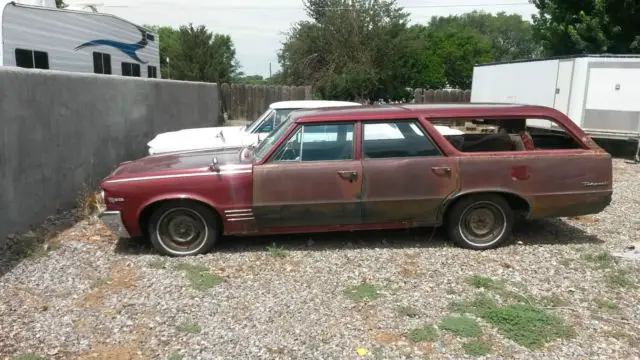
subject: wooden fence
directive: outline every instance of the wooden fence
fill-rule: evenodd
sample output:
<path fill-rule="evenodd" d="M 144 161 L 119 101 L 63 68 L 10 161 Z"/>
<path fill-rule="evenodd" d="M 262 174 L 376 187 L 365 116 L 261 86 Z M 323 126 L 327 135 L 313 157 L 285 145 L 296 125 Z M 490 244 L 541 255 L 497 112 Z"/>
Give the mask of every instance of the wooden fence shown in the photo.
<path fill-rule="evenodd" d="M 466 103 L 470 102 L 471 90 L 462 90 L 456 89 L 448 90 L 436 89 L 438 90 L 428 89 L 414 89 L 414 103 Z"/>
<path fill-rule="evenodd" d="M 222 111 L 226 113 L 228 120 L 247 120 L 252 121 L 258 118 L 268 107 L 273 102 L 293 100 L 308 100 L 312 99 L 312 91 L 311 86 L 249 85 L 238 84 L 222 84 L 220 88 L 221 90 L 221 99 Z"/>

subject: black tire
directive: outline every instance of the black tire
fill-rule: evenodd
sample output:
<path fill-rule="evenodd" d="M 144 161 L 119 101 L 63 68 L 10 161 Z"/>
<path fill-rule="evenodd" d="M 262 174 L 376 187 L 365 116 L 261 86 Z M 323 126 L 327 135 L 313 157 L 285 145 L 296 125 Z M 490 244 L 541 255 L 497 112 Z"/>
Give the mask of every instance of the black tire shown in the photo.
<path fill-rule="evenodd" d="M 502 196 L 491 194 L 468 195 L 456 202 L 447 214 L 447 232 L 456 245 L 464 248 L 476 250 L 484 250 L 498 247 L 510 237 L 514 222 L 515 217 L 513 211 L 506 200 Z"/>
<path fill-rule="evenodd" d="M 176 257 L 192 256 L 209 252 L 217 241 L 220 235 L 218 223 L 215 213 L 205 205 L 194 202 L 173 201 L 161 204 L 152 214 L 148 223 L 148 232 L 150 240 L 156 250 L 165 255 Z M 180 236 L 185 237 L 180 240 Z"/>

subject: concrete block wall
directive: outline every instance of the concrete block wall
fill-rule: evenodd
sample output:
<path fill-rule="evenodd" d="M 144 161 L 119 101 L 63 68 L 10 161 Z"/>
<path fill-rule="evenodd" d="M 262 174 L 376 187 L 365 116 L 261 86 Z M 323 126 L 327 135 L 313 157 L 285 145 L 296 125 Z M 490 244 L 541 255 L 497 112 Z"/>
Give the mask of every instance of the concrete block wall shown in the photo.
<path fill-rule="evenodd" d="M 0 245 L 8 234 L 25 230 L 31 225 L 40 223 L 58 209 L 73 205 L 85 185 L 94 186 L 120 162 L 138 158 L 147 155 L 146 143 L 158 133 L 182 128 L 214 126 L 218 123 L 220 106 L 218 89 L 216 84 L 49 71 L 0 67 Z"/>

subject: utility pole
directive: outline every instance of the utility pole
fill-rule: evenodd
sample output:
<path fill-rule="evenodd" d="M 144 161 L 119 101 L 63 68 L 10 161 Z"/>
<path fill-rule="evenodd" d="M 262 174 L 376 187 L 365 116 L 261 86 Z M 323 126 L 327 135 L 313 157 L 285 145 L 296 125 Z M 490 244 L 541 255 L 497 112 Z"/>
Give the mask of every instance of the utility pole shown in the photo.
<path fill-rule="evenodd" d="M 272 76 L 271 63 L 271 62 L 269 62 L 269 78 L 273 77 Z"/>

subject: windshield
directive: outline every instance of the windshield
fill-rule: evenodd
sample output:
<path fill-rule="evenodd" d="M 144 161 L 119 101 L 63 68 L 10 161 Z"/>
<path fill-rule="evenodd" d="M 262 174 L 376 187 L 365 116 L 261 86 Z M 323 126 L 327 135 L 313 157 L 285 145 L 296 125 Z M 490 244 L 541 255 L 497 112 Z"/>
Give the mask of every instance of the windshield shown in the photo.
<path fill-rule="evenodd" d="M 273 132 L 268 135 L 257 147 L 254 152 L 254 159 L 257 161 L 261 161 L 263 158 L 269 151 L 280 139 L 286 132 L 290 127 L 293 122 L 293 118 L 289 115 L 285 120 L 280 123 Z"/>
<path fill-rule="evenodd" d="M 249 133 L 254 133 L 267 134 L 272 132 L 281 122 L 285 120 L 288 115 L 293 111 L 298 109 L 270 109 L 266 112 L 254 122 L 245 129 Z"/>
<path fill-rule="evenodd" d="M 275 120 L 275 124 L 274 128 L 277 128 L 279 124 L 285 121 L 290 113 L 295 110 L 298 110 L 296 109 L 277 109 L 276 111 Z"/>
<path fill-rule="evenodd" d="M 273 109 L 267 109 L 264 113 L 255 120 L 248 125 L 246 126 L 246 130 L 249 134 L 250 133 L 254 132 L 257 127 L 262 123 L 264 119 L 270 116 L 274 111 Z"/>

